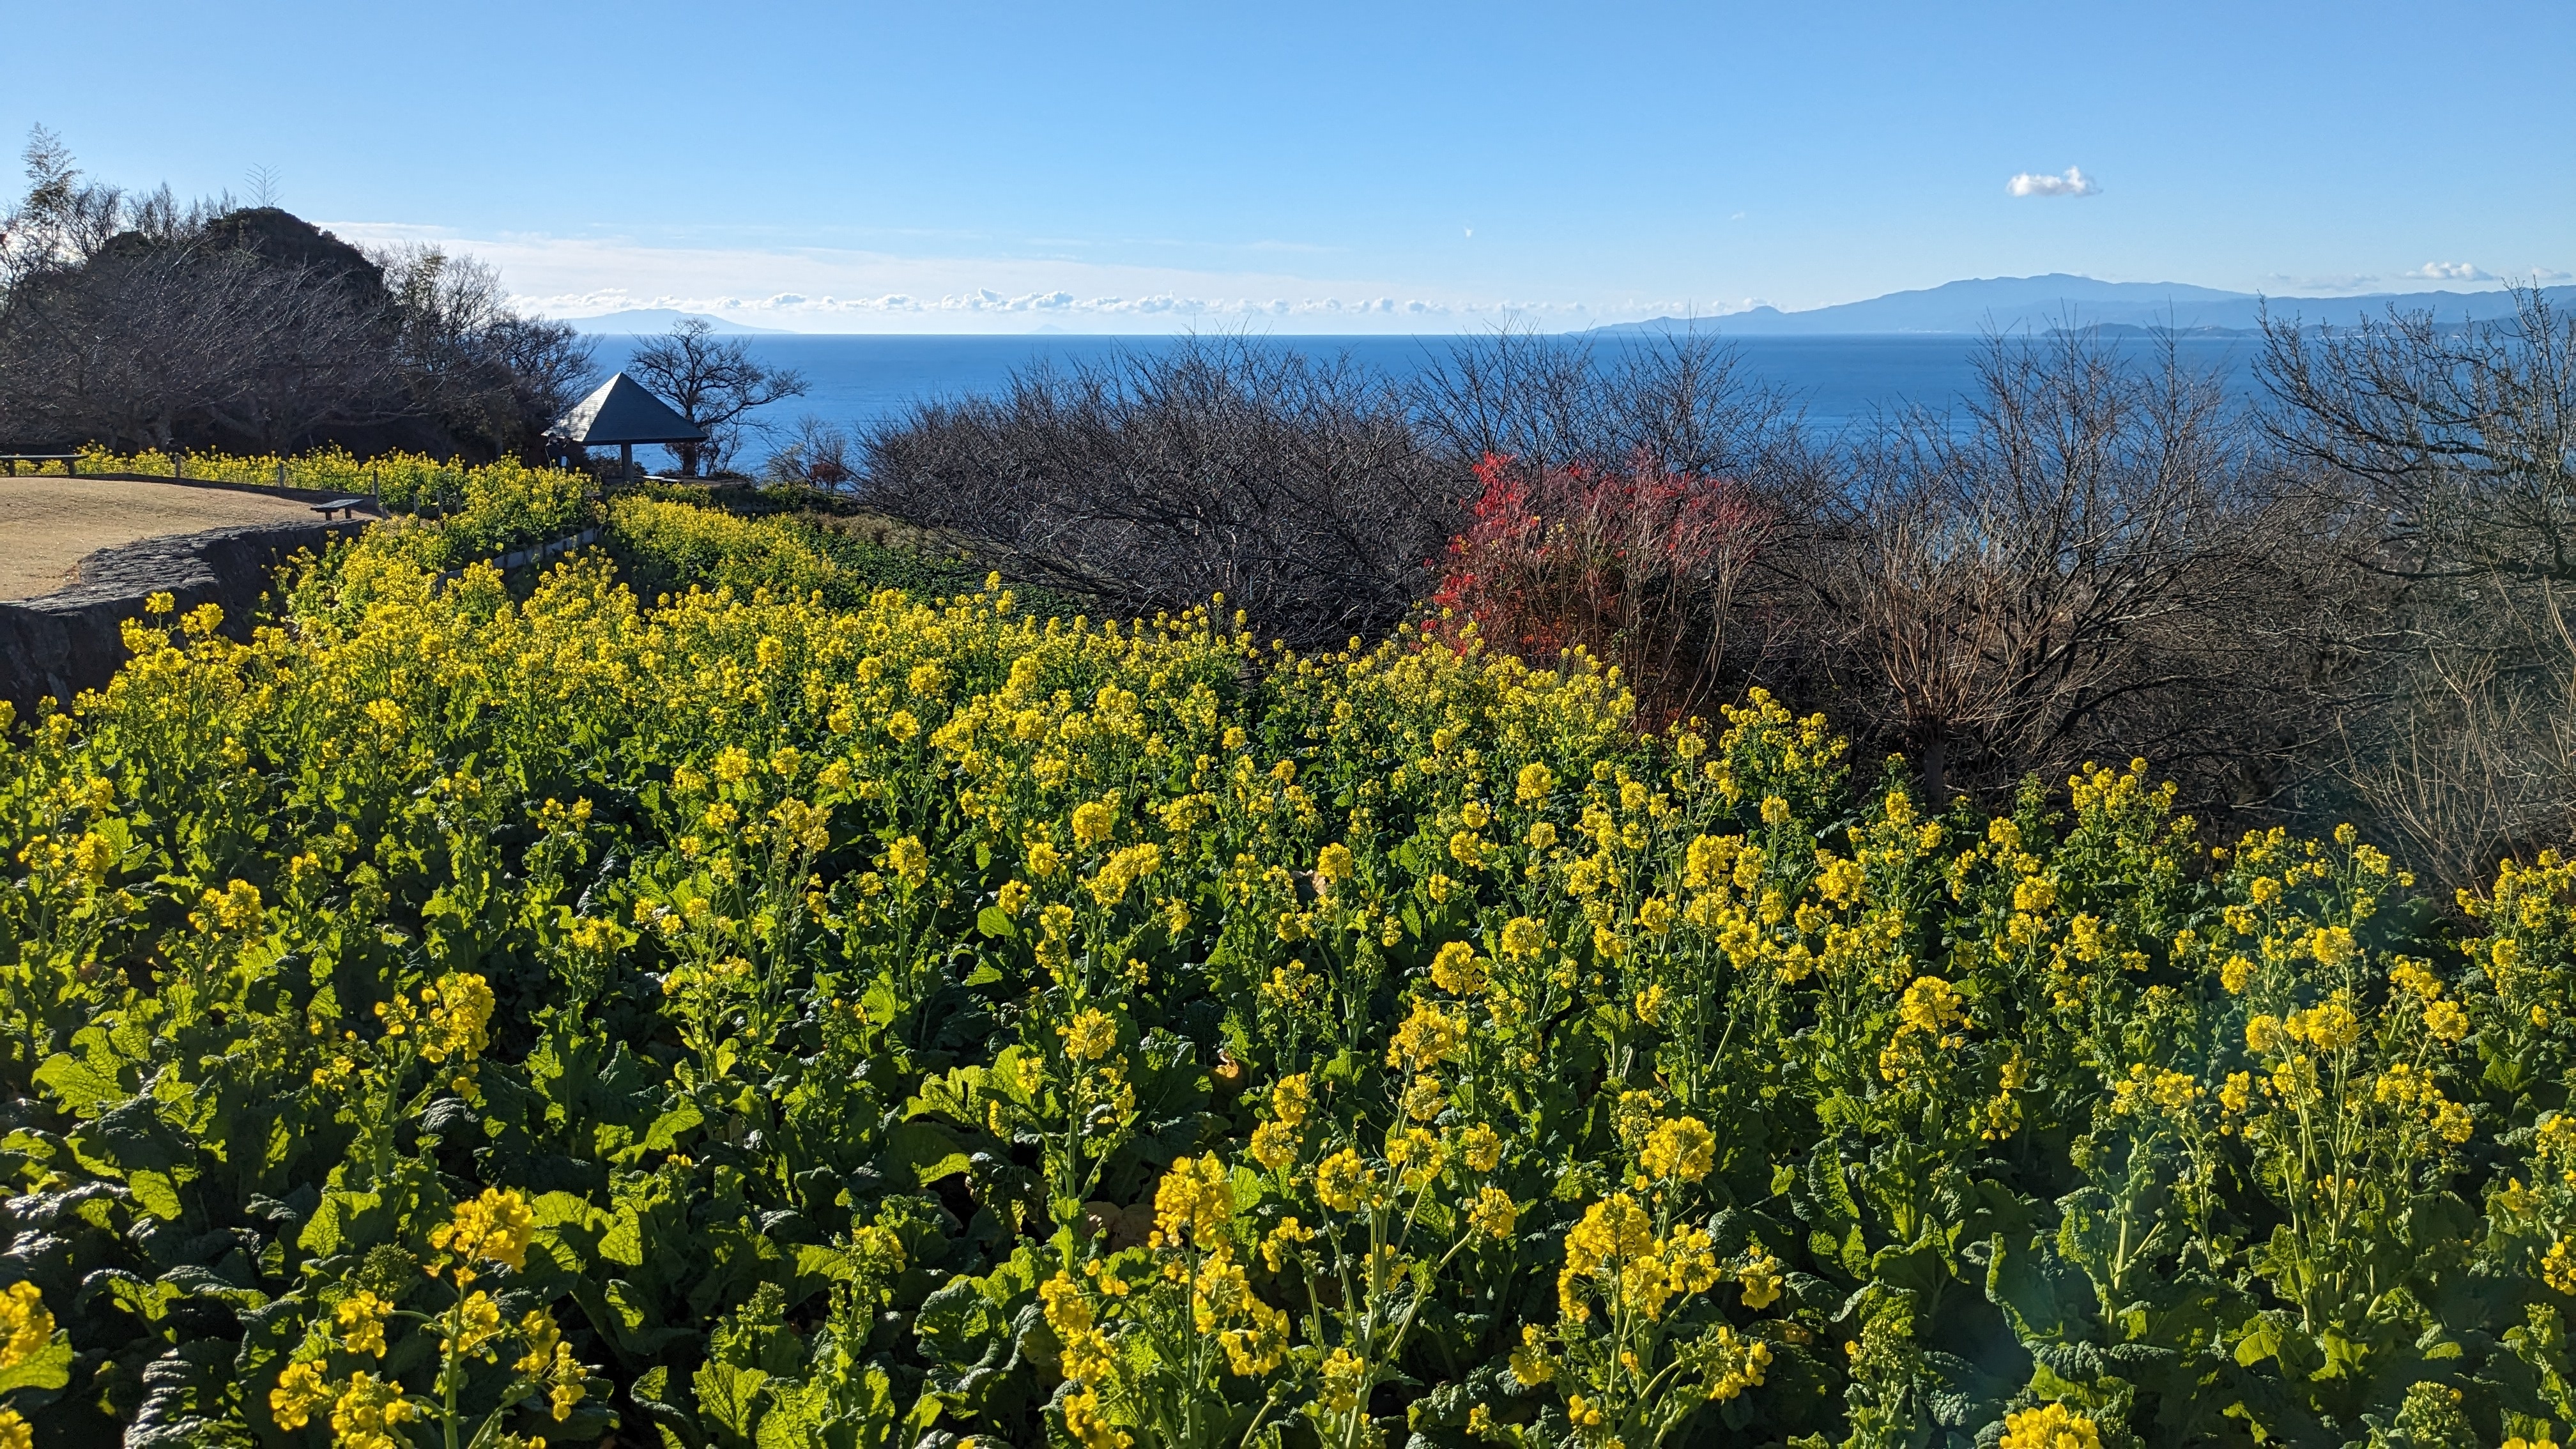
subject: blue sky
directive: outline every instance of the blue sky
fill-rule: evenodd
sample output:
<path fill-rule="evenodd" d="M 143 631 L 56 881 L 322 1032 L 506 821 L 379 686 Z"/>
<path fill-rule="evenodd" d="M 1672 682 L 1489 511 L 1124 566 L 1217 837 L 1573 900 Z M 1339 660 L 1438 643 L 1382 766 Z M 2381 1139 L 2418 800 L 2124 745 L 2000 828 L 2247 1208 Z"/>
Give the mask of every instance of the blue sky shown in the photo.
<path fill-rule="evenodd" d="M 2576 272 L 2576 90 L 2558 80 L 2576 51 L 2576 4 L 1922 4 L 1250 5 L 166 4 L 0 0 L 12 61 L 0 93 L 0 132 L 50 125 L 97 177 L 209 193 L 273 167 L 282 204 L 358 240 L 432 239 L 495 261 L 515 293 L 558 316 L 673 304 L 806 331 L 1158 330 L 1239 322 L 1279 331 L 1455 331 L 1513 313 L 1548 327 L 1765 302 L 1803 308 L 1967 277 L 2060 271 L 2283 294 L 2417 289 Z"/>

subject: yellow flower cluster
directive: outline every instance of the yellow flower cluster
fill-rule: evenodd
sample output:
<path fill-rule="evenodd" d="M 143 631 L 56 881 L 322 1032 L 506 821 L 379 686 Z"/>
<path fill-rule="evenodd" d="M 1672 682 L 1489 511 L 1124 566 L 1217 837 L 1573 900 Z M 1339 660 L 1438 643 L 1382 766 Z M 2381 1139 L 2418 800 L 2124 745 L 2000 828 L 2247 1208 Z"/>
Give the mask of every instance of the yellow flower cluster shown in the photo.
<path fill-rule="evenodd" d="M 1916 977 L 1905 989 L 1897 1004 L 1898 1025 L 1877 1058 L 1881 1077 L 1899 1085 L 1924 1072 L 1928 1066 L 1949 1056 L 1965 1044 L 1965 1037 L 1957 1029 L 1967 1024 L 1962 998 L 1951 982 L 1933 975 Z"/>
<path fill-rule="evenodd" d="M 421 1416 L 419 1406 L 405 1396 L 399 1383 L 362 1371 L 353 1374 L 332 1404 L 330 1421 L 337 1449 L 404 1449 L 405 1440 L 396 1430 Z"/>
<path fill-rule="evenodd" d="M 30 1362 L 48 1347 L 55 1331 L 54 1319 L 42 1300 L 41 1291 L 32 1283 L 21 1281 L 0 1292 L 0 1372 L 17 1368 Z"/>
<path fill-rule="evenodd" d="M 464 1264 L 480 1261 L 516 1270 L 524 1269 L 526 1253 L 534 1234 L 533 1215 L 523 1197 L 515 1191 L 487 1188 L 476 1198 L 458 1203 L 450 1220 L 431 1230 L 430 1246 L 457 1258 L 456 1276 L 461 1284 L 470 1280 L 471 1272 Z"/>
<path fill-rule="evenodd" d="M 261 893 L 252 883 L 234 879 L 221 890 L 209 889 L 202 894 L 199 909 L 188 918 L 199 930 L 209 933 L 222 932 L 251 933 L 260 929 L 265 913 Z"/>
<path fill-rule="evenodd" d="M 1709 1234 L 1685 1224 L 1658 1238 L 1653 1219 L 1635 1197 L 1623 1192 L 1593 1204 L 1565 1239 L 1565 1265 L 1558 1282 L 1560 1317 L 1578 1325 L 1591 1319 L 1596 1298 L 1612 1313 L 1637 1312 L 1649 1319 L 1660 1318 L 1675 1295 L 1705 1293 L 1721 1279 L 1721 1267 Z"/>
<path fill-rule="evenodd" d="M 361 1290 L 343 1299 L 335 1309 L 334 1316 L 342 1347 L 346 1352 L 382 1358 L 386 1352 L 385 1325 L 393 1310 L 392 1304 L 371 1291 Z"/>
<path fill-rule="evenodd" d="M 1180 1246 L 1189 1241 L 1204 1250 L 1218 1246 L 1218 1234 L 1234 1215 L 1235 1203 L 1226 1168 L 1214 1153 L 1194 1159 L 1186 1156 L 1177 1158 L 1156 1189 L 1155 1207 L 1157 1228 L 1153 1246 Z"/>
<path fill-rule="evenodd" d="M 1325 1158 L 1315 1169 L 1314 1184 L 1317 1198 L 1335 1212 L 1357 1211 L 1364 1202 L 1374 1202 L 1382 1188 L 1382 1181 L 1354 1149 L 1345 1148 Z"/>
<path fill-rule="evenodd" d="M 1750 1388 L 1761 1386 L 1773 1356 L 1768 1342 L 1738 1334 L 1732 1326 L 1721 1324 L 1713 1332 L 1708 1345 L 1707 1396 L 1710 1400 L 1723 1401 L 1737 1398 Z"/>
<path fill-rule="evenodd" d="M 2100 1449 L 2100 1430 L 2091 1418 L 2068 1409 L 2064 1404 L 2052 1402 L 2030 1409 L 2015 1411 L 2006 1417 L 2001 1449 Z"/>
<path fill-rule="evenodd" d="M 1467 1037 L 1464 1020 L 1426 1001 L 1417 1001 L 1410 1016 L 1397 1030 L 1386 1054 L 1386 1064 L 1416 1073 L 1432 1071 L 1462 1051 Z"/>
<path fill-rule="evenodd" d="M 2114 1083 L 2110 1109 L 2113 1115 L 2140 1115 L 2156 1110 L 2171 1116 L 2182 1116 L 2204 1093 L 2196 1078 L 2188 1074 L 2138 1063 L 2131 1066 L 2127 1075 Z"/>
<path fill-rule="evenodd" d="M 1661 1123 L 1649 1134 L 1639 1160 L 1649 1177 L 1685 1183 L 1696 1182 L 1705 1177 L 1715 1164 L 1716 1139 L 1705 1123 L 1695 1117 L 1686 1116 Z"/>
<path fill-rule="evenodd" d="M 1098 1008 L 1086 1008 L 1071 1021 L 1056 1029 L 1064 1041 L 1067 1056 L 1076 1063 L 1105 1059 L 1116 1047 L 1118 1028 L 1116 1019 Z"/>

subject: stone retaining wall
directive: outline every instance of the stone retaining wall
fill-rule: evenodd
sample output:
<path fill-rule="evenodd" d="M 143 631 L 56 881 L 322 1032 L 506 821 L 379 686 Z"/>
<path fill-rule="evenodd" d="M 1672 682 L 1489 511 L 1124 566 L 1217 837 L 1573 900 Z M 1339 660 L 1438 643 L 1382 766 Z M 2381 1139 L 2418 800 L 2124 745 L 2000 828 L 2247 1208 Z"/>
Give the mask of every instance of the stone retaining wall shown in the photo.
<path fill-rule="evenodd" d="M 223 607 L 226 635 L 246 637 L 261 598 L 272 588 L 274 568 L 300 549 L 321 549 L 330 539 L 363 529 L 370 519 L 326 523 L 249 526 L 149 539 L 92 554 L 81 561 L 77 585 L 37 598 L 0 602 L 0 694 L 26 716 L 45 695 L 66 703 L 81 690 L 102 687 L 127 658 L 120 634 L 123 620 L 142 617 L 148 595 L 168 591 L 181 612 L 210 601 Z"/>

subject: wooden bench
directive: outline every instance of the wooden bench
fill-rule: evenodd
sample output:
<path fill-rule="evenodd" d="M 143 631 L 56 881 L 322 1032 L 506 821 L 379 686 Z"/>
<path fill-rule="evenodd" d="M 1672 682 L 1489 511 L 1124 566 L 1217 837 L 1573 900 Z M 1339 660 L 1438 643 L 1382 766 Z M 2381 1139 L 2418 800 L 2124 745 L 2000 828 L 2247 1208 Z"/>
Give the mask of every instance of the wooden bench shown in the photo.
<path fill-rule="evenodd" d="M 309 506 L 315 511 L 321 514 L 325 521 L 331 521 L 336 514 L 354 518 L 354 509 L 368 504 L 370 500 L 359 497 L 343 497 L 315 503 Z"/>

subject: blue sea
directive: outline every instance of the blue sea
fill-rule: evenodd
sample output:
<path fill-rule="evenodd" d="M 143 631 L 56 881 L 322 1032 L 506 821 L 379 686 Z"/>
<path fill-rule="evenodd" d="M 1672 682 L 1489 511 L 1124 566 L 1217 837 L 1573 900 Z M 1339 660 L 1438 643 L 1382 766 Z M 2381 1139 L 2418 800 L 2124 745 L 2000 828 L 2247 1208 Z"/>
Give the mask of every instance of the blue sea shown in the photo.
<path fill-rule="evenodd" d="M 1043 364 L 1062 370 L 1174 345 L 1171 338 L 1060 335 L 1001 337 L 807 335 L 744 336 L 752 354 L 770 365 L 797 368 L 810 383 L 807 395 L 771 406 L 759 421 L 783 427 L 808 414 L 854 429 L 896 416 L 916 402 L 999 392 L 1014 372 Z M 1974 362 L 1984 343 L 1973 336 L 1945 335 L 1750 338 L 1732 341 L 1746 376 L 1787 392 L 1812 428 L 1831 434 L 1911 406 L 1950 411 L 1976 386 Z M 1466 339 L 1451 337 L 1273 337 L 1269 343 L 1319 357 L 1344 357 L 1363 367 L 1403 379 L 1438 364 Z M 2176 344 L 2185 367 L 2217 375 L 2232 396 L 2251 397 L 2256 388 L 2250 367 L 2260 342 L 2254 338 L 2183 338 Z M 633 339 L 601 337 L 598 361 L 607 369 L 623 364 Z M 1614 336 L 1595 340 L 1595 357 L 1614 358 L 1627 341 Z M 2147 360 L 2153 345 L 2142 340 L 2117 343 Z"/>

